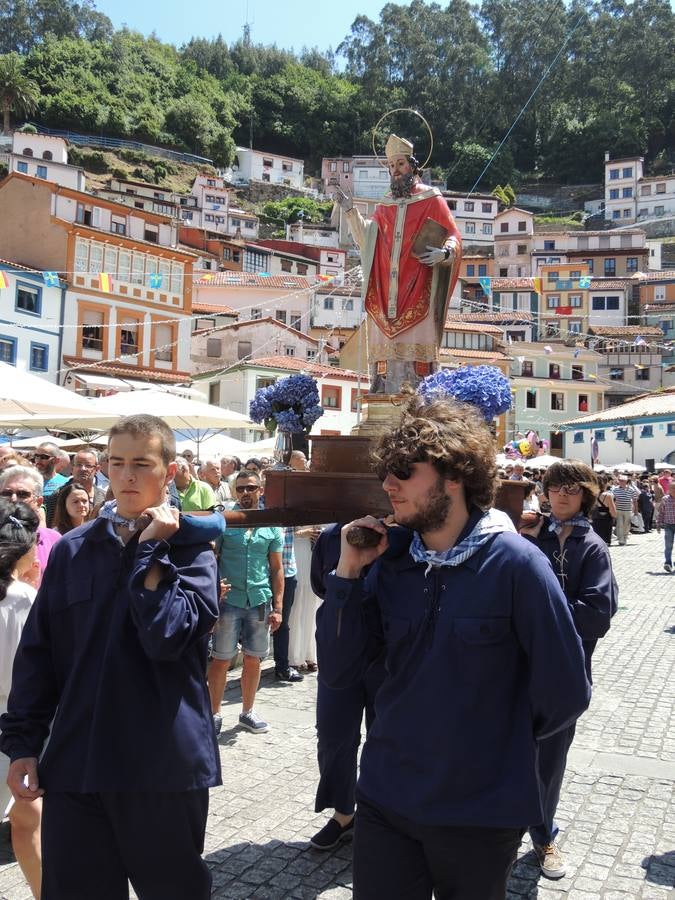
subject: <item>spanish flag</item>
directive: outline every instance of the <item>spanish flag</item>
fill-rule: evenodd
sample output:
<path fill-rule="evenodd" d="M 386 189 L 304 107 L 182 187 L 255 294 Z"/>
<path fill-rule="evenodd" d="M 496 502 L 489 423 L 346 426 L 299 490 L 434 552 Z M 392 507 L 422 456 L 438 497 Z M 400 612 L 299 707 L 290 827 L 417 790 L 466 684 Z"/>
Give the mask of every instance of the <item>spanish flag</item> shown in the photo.
<path fill-rule="evenodd" d="M 4 289 L 8 287 L 9 285 L 7 277 L 5 273 L 6 272 L 0 271 L 0 289 Z"/>
<path fill-rule="evenodd" d="M 110 273 L 100 273 L 99 280 L 100 290 L 107 293 L 110 293 L 112 289 L 112 279 Z"/>
<path fill-rule="evenodd" d="M 542 281 L 541 277 L 533 277 L 533 283 L 534 291 L 538 294 L 542 294 Z"/>

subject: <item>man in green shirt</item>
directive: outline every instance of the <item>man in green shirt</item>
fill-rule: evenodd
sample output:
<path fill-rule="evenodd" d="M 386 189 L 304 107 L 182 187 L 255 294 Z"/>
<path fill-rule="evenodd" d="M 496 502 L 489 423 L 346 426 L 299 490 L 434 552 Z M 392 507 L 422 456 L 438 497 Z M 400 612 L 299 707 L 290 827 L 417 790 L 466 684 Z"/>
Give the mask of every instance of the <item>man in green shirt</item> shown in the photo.
<path fill-rule="evenodd" d="M 213 658 L 207 675 L 215 728 L 219 732 L 221 724 L 220 710 L 229 667 L 237 651 L 237 644 L 240 639 L 244 656 L 241 684 L 243 708 L 238 723 L 255 734 L 269 731 L 269 725 L 257 715 L 253 707 L 260 678 L 260 663 L 268 654 L 270 629 L 273 633 L 280 627 L 284 586 L 284 573 L 282 560 L 283 534 L 280 527 L 251 527 L 247 528 L 229 528 L 222 534 L 217 547 L 220 577 L 230 585 L 213 635 Z M 235 482 L 236 509 L 258 509 L 262 490 L 259 473 L 241 470 Z"/>
<path fill-rule="evenodd" d="M 176 459 L 177 466 L 174 481 L 181 504 L 182 512 L 190 512 L 207 510 L 213 508 L 217 502 L 212 489 L 209 485 L 193 477 L 187 460 L 179 455 Z"/>

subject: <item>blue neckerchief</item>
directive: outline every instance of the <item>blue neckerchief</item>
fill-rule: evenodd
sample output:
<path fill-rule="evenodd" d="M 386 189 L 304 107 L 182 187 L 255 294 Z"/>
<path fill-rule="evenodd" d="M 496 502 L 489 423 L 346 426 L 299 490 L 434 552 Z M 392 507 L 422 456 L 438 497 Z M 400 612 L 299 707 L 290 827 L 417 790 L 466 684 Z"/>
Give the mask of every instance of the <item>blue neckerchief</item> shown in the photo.
<path fill-rule="evenodd" d="M 591 526 L 591 521 L 585 516 L 579 514 L 563 521 L 558 519 L 551 513 L 548 529 L 550 532 L 554 532 L 559 536 L 565 526 L 569 526 L 581 528 L 587 531 Z"/>
<path fill-rule="evenodd" d="M 410 546 L 409 551 L 414 561 L 426 563 L 425 577 L 433 567 L 458 566 L 476 553 L 480 548 L 484 544 L 496 534 L 506 532 L 514 533 L 515 529 L 511 520 L 507 515 L 499 510 L 491 509 L 482 515 L 470 533 L 456 545 L 445 551 L 434 551 L 426 548 L 419 533 L 415 531 Z"/>
<path fill-rule="evenodd" d="M 226 526 L 224 517 L 219 512 L 213 512 L 209 514 L 200 515 L 180 514 L 180 526 L 178 531 L 169 538 L 169 543 L 178 545 L 199 544 L 216 540 L 221 536 Z M 126 526 L 132 534 L 139 528 L 137 519 L 126 519 L 117 513 L 117 504 L 115 500 L 105 502 L 99 511 L 98 517 L 111 520 L 114 525 Z"/>

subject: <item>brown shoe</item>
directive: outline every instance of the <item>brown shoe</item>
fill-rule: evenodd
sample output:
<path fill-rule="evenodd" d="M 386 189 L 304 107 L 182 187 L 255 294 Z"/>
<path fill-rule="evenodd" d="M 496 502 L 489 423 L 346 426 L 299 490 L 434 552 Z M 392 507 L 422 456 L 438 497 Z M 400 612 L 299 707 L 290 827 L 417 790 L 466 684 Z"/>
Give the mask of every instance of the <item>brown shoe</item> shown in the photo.
<path fill-rule="evenodd" d="M 548 878 L 553 879 L 559 879 L 565 876 L 566 870 L 564 859 L 557 845 L 553 842 L 542 846 L 534 845 L 534 849 L 543 875 Z"/>

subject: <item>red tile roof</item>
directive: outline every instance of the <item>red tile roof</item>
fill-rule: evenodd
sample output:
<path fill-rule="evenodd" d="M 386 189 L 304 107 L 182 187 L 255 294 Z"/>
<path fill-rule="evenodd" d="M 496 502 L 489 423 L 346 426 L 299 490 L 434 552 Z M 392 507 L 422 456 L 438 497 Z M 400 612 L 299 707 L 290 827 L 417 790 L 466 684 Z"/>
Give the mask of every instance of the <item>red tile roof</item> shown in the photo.
<path fill-rule="evenodd" d="M 503 330 L 496 325 L 481 323 L 468 323 L 460 319 L 456 319 L 448 317 L 445 324 L 445 330 L 449 330 L 466 332 L 496 334 L 502 336 Z"/>
<path fill-rule="evenodd" d="M 533 279 L 530 277 L 518 277 L 516 278 L 494 278 L 492 281 L 492 287 L 494 291 L 501 290 L 533 290 Z"/>
<path fill-rule="evenodd" d="M 195 281 L 196 285 L 206 287 L 266 287 L 276 289 L 285 288 L 293 290 L 303 290 L 309 288 L 309 281 L 304 277 L 292 275 L 273 275 L 265 276 L 260 274 L 234 271 L 226 271 L 213 274 L 213 278 L 200 278 Z"/>
<path fill-rule="evenodd" d="M 592 278 L 590 290 L 623 289 L 630 287 L 632 283 L 630 279 L 631 278 L 621 279 Z"/>
<path fill-rule="evenodd" d="M 439 352 L 441 357 L 450 358 L 456 357 L 464 359 L 483 359 L 488 360 L 492 359 L 499 360 L 507 360 L 511 358 L 508 354 L 498 351 L 469 350 L 450 348 L 441 348 Z"/>
<path fill-rule="evenodd" d="M 249 366 L 287 369 L 293 371 L 302 371 L 318 377 L 339 377 L 357 380 L 359 377 L 358 373 L 351 370 L 347 370 L 312 362 L 294 357 L 277 356 L 248 360 L 245 364 Z"/>
<path fill-rule="evenodd" d="M 453 311 L 449 313 L 446 321 L 449 322 L 455 319 L 465 322 L 475 322 L 479 323 L 486 322 L 500 322 L 505 324 L 516 322 L 520 323 L 525 322 L 532 322 L 532 315 L 530 312 L 515 310 L 513 311 L 503 311 L 495 312 L 491 311 L 477 312 L 463 312 Z"/>
<path fill-rule="evenodd" d="M 663 333 L 662 329 L 656 326 L 643 326 L 634 325 L 630 326 L 589 326 L 589 333 L 600 336 L 617 337 L 644 336 L 657 337 L 663 337 Z"/>
<path fill-rule="evenodd" d="M 236 332 L 240 329 L 252 327 L 258 327 L 261 323 L 265 322 L 282 329 L 309 341 L 313 344 L 318 345 L 319 341 L 313 337 L 280 321 L 272 316 L 268 316 L 260 319 L 251 319 L 241 320 L 224 325 L 199 329 L 193 331 L 193 335 L 207 334 L 218 334 L 224 331 L 232 330 Z"/>
<path fill-rule="evenodd" d="M 182 383 L 192 381 L 192 376 L 187 372 L 182 372 L 148 369 L 120 363 L 104 363 L 98 364 L 89 359 L 80 358 L 72 356 L 63 356 L 63 362 L 74 372 L 80 371 L 89 374 L 102 374 L 115 375 L 163 383 Z"/>
<path fill-rule="evenodd" d="M 227 305 L 213 304 L 202 302 L 194 303 L 193 301 L 192 308 L 193 313 L 207 313 L 231 315 L 237 316 L 238 312 Z"/>
<path fill-rule="evenodd" d="M 670 281 L 675 280 L 675 270 L 662 270 L 660 271 L 656 271 L 644 273 L 644 272 L 637 273 L 631 277 L 639 282 L 664 281 Z"/>

